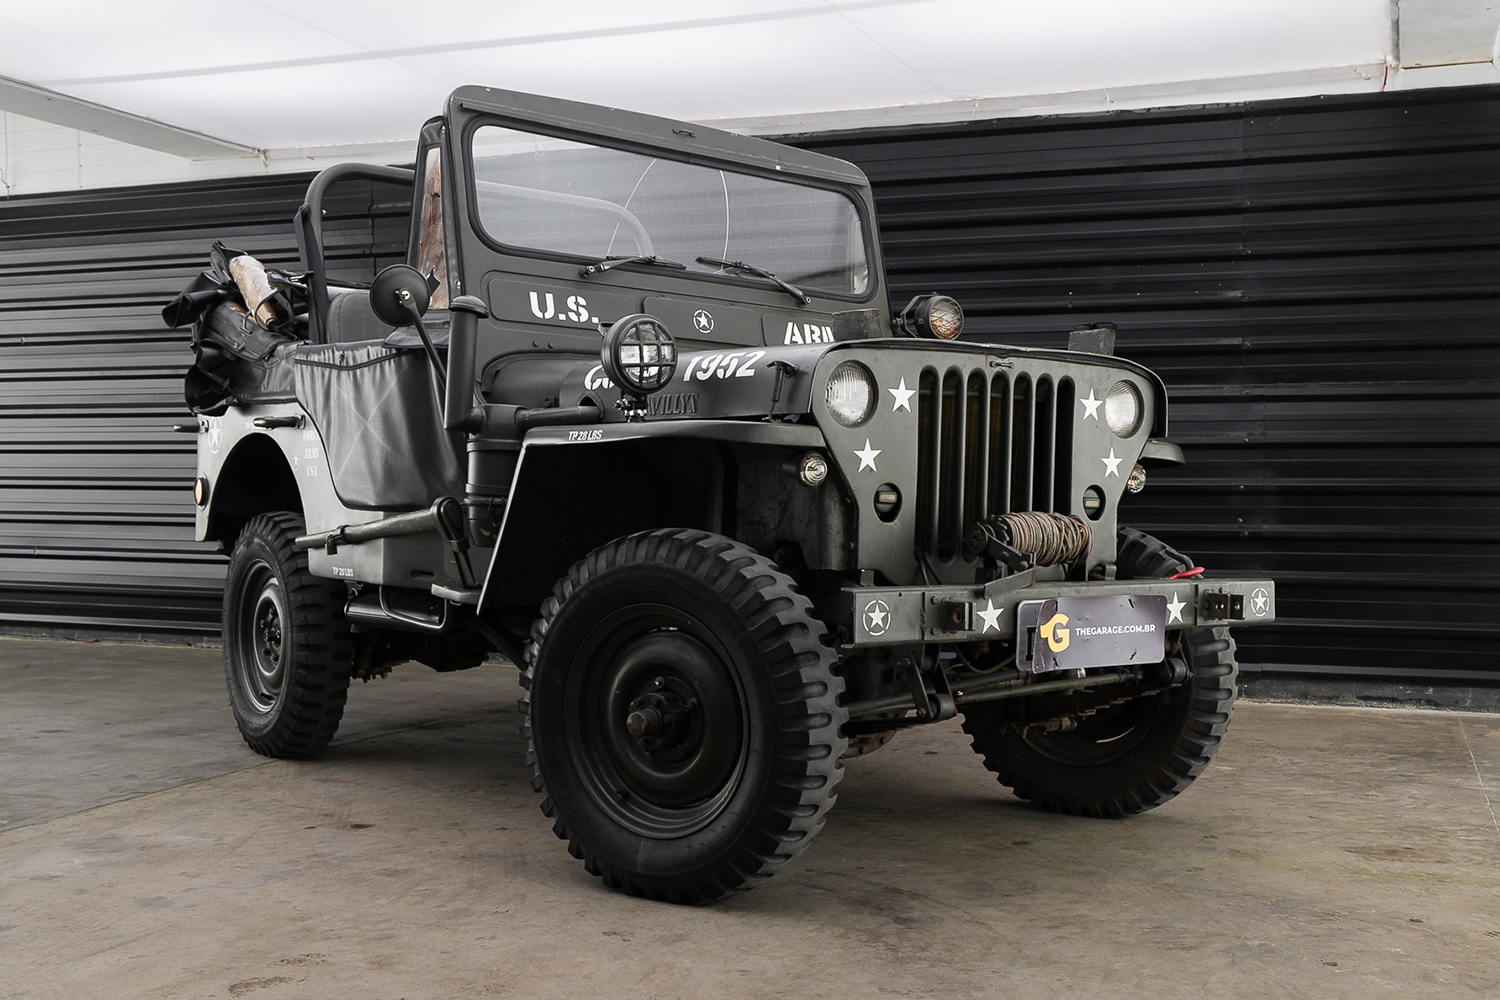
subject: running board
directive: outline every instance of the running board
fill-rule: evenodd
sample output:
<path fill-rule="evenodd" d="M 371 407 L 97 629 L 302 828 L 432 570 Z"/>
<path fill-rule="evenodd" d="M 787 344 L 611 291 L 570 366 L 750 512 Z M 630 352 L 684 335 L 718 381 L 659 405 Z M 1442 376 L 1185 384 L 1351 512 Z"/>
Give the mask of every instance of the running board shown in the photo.
<path fill-rule="evenodd" d="M 448 602 L 416 590 L 378 586 L 371 592 L 367 591 L 349 600 L 344 609 L 346 617 L 353 623 L 369 626 L 432 633 L 440 633 L 447 630 L 451 622 Z"/>

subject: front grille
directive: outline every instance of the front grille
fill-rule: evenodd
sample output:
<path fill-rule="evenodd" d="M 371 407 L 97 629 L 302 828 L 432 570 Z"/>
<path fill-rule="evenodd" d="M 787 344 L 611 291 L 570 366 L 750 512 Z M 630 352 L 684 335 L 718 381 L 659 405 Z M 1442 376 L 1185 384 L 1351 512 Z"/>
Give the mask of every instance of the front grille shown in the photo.
<path fill-rule="evenodd" d="M 1002 371 L 991 374 L 982 368 L 928 368 L 920 375 L 917 495 L 917 540 L 924 551 L 945 562 L 961 556 L 964 532 L 983 516 L 1021 511 L 1071 513 L 1071 487 L 1074 387 L 1071 379 Z"/>

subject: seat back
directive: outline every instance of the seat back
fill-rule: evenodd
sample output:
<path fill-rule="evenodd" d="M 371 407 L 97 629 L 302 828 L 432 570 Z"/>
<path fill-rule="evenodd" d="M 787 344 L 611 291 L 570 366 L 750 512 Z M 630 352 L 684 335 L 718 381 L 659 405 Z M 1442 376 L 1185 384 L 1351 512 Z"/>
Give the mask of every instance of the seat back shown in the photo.
<path fill-rule="evenodd" d="M 368 290 L 330 288 L 327 340 L 331 345 L 384 339 L 395 329 L 383 323 L 371 310 Z"/>

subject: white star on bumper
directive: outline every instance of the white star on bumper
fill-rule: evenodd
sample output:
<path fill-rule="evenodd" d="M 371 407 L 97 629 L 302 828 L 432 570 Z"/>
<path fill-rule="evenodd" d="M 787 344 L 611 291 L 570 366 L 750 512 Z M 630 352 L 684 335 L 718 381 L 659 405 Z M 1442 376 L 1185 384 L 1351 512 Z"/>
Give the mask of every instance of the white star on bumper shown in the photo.
<path fill-rule="evenodd" d="M 863 450 L 857 450 L 853 453 L 861 460 L 857 471 L 862 471 L 867 468 L 871 471 L 878 471 L 875 460 L 882 450 L 872 448 L 870 440 L 868 437 Z"/>
<path fill-rule="evenodd" d="M 1119 478 L 1119 466 L 1123 459 L 1116 457 L 1112 447 L 1108 457 L 1100 459 L 1106 465 L 1106 478 L 1111 475 Z"/>
<path fill-rule="evenodd" d="M 1172 601 L 1168 603 L 1167 608 L 1169 612 L 1168 624 L 1174 621 L 1181 623 L 1183 622 L 1182 611 L 1186 604 L 1180 600 L 1180 597 L 1174 592 Z"/>
<path fill-rule="evenodd" d="M 1097 412 L 1099 407 L 1103 401 L 1097 399 L 1092 388 L 1091 389 L 1088 397 L 1080 400 L 1086 411 L 1085 418 L 1099 419 Z"/>
<path fill-rule="evenodd" d="M 999 618 L 1004 612 L 1004 608 L 995 608 L 992 600 L 987 599 L 986 608 L 977 612 L 979 616 L 983 621 L 981 632 L 987 631 L 992 628 L 999 632 Z"/>
<path fill-rule="evenodd" d="M 910 398 L 917 392 L 906 388 L 903 376 L 897 388 L 887 388 L 894 398 L 892 412 L 903 409 L 911 413 Z"/>

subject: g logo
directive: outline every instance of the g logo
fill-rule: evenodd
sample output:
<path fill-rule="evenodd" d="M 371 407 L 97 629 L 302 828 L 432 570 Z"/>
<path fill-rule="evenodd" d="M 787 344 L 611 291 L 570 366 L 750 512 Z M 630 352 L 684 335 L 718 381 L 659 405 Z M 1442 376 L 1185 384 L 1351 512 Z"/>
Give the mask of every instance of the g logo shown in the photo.
<path fill-rule="evenodd" d="M 1048 644 L 1053 653 L 1058 653 L 1066 650 L 1070 644 L 1070 630 L 1060 627 L 1068 624 L 1069 618 L 1065 614 L 1057 613 L 1041 628 L 1041 634 Z"/>

